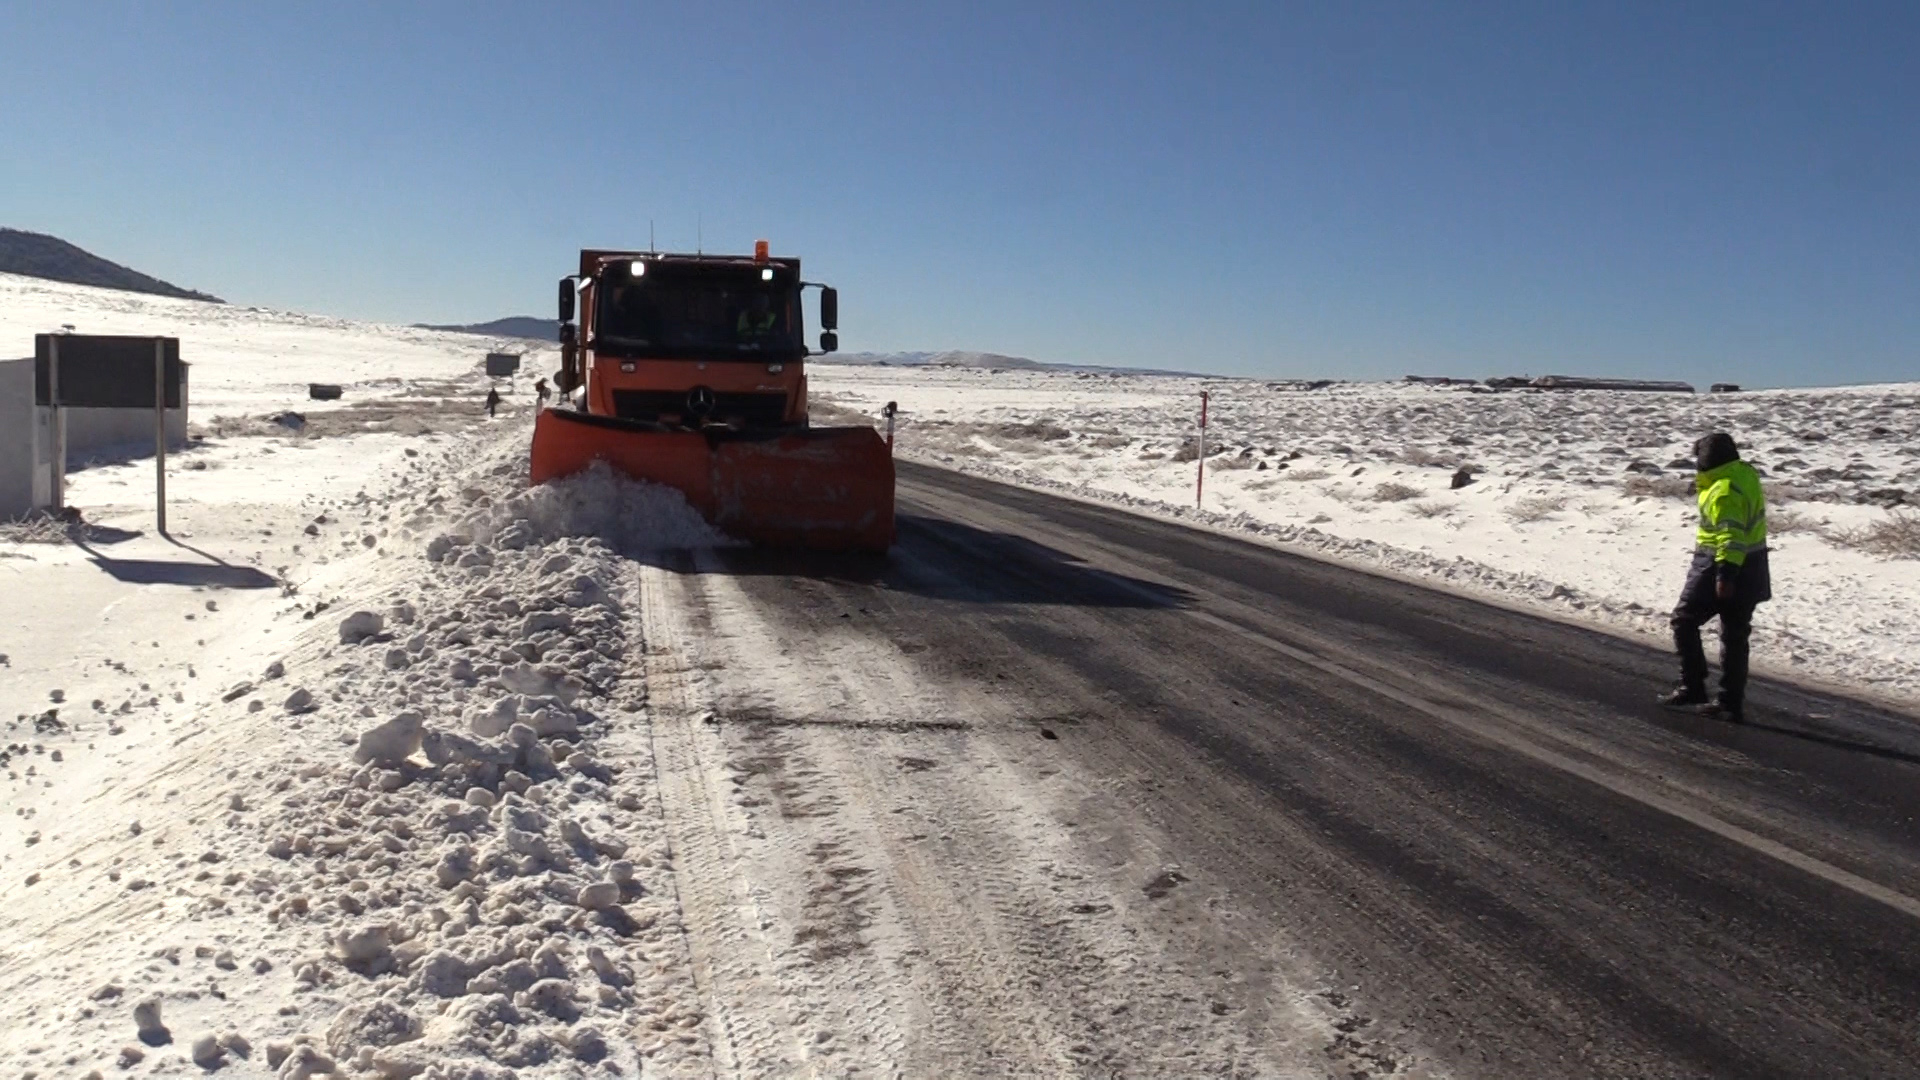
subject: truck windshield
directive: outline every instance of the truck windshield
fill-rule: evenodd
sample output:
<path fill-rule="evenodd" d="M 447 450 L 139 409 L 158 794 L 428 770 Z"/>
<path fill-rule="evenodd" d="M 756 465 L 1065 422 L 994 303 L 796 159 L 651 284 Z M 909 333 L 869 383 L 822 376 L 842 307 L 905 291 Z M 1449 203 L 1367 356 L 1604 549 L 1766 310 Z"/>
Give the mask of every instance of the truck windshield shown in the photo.
<path fill-rule="evenodd" d="M 596 318 L 599 351 L 612 355 L 671 358 L 682 357 L 753 360 L 804 355 L 798 291 L 791 282 L 764 282 L 739 274 L 676 274 L 670 272 L 650 272 L 643 278 L 600 282 Z"/>

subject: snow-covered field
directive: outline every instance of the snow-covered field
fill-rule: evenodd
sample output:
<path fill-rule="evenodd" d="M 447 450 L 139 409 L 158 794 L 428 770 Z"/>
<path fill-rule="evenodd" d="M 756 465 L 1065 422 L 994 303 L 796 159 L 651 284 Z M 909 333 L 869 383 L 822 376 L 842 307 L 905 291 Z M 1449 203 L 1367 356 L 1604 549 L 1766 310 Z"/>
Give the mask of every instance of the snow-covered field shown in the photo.
<path fill-rule="evenodd" d="M 1338 383 L 1316 388 L 1294 383 L 1040 371 L 815 365 L 810 376 L 815 401 L 873 417 L 887 400 L 899 403 L 898 452 L 906 457 L 1158 513 L 1663 641 L 1693 542 L 1691 443 L 1709 430 L 1729 430 L 1769 478 L 1775 596 L 1756 621 L 1755 669 L 1914 703 L 1920 689 L 1920 527 L 1900 503 L 1920 504 L 1920 384 L 1709 395 L 1544 391 L 1487 392 L 1455 386 Z M 1211 393 L 1204 496 L 1195 510 L 1200 391 Z M 1456 490 L 1452 477 L 1464 466 L 1474 481 Z"/>
<path fill-rule="evenodd" d="M 0 273 L 0 359 L 32 356 L 35 334 L 59 331 L 64 324 L 81 333 L 176 336 L 181 339 L 181 358 L 189 364 L 191 420 L 206 425 L 221 417 L 250 416 L 289 409 L 307 412 L 352 408 L 375 399 L 405 396 L 419 401 L 423 387 L 473 375 L 490 347 L 517 352 L 528 349 L 527 341 L 487 338 L 232 305 L 211 304 L 84 287 Z M 336 402 L 308 401 L 309 383 L 348 384 L 348 393 Z M 525 381 L 530 385 L 534 366 L 529 359 Z M 484 395 L 484 381 L 467 385 Z"/>

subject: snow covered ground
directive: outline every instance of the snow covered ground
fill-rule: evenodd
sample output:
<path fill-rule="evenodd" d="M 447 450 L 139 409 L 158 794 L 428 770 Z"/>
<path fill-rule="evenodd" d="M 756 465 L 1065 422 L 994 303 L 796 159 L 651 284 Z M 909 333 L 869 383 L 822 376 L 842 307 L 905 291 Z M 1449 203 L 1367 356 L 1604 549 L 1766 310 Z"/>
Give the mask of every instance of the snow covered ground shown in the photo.
<path fill-rule="evenodd" d="M 1761 611 L 1755 637 L 1756 669 L 1914 703 L 1920 695 L 1920 528 L 1901 503 L 1920 504 L 1920 384 L 1711 395 L 1473 390 L 1457 386 L 1294 383 L 1043 371 L 815 366 L 810 377 L 816 402 L 873 417 L 887 400 L 899 402 L 898 452 L 906 457 L 1167 515 L 1663 641 L 1693 543 L 1691 444 L 1702 432 L 1727 429 L 1768 476 L 1776 601 Z M 1200 391 L 1211 393 L 1203 510 L 1194 510 Z M 1451 479 L 1464 466 L 1474 482 L 1455 490 Z"/>
<path fill-rule="evenodd" d="M 714 1058 L 682 915 L 650 728 L 635 556 L 717 541 L 675 498 L 598 473 L 530 492 L 524 488 L 528 386 L 552 358 L 537 355 L 498 421 L 481 414 L 487 339 L 114 293 L 0 276 L 0 336 L 25 356 L 33 333 L 71 324 L 79 331 L 177 334 L 193 367 L 195 446 L 177 458 L 170 483 L 171 538 L 153 534 L 150 465 L 113 463 L 73 473 L 70 496 L 88 524 L 70 539 L 46 526 L 0 529 L 0 806 L 0 1065 L 18 1075 L 307 1075 L 357 1068 L 388 1076 L 710 1075 Z M 1912 388 L 1767 394 L 1708 400 L 1340 386 L 1309 392 L 1245 382 L 823 366 L 813 376 L 821 399 L 863 411 L 899 399 L 903 453 L 1163 513 L 1184 513 L 1195 463 L 1184 451 L 1198 388 L 1212 387 L 1223 454 L 1210 460 L 1206 523 L 1631 629 L 1655 629 L 1679 579 L 1691 517 L 1673 461 L 1701 427 L 1724 422 L 1774 474 L 1781 508 L 1780 600 L 1763 620 L 1762 655 L 1804 673 L 1912 696 L 1916 567 L 1830 539 L 1887 518 L 1871 499 L 1917 486 Z M 1625 466 L 1650 462 L 1646 495 L 1621 490 Z M 307 381 L 343 383 L 340 403 L 308 402 Z M 1459 464 L 1479 469 L 1475 484 L 1447 488 Z"/>
<path fill-rule="evenodd" d="M 288 409 L 308 412 L 351 409 L 372 399 L 402 397 L 421 400 L 423 385 L 464 377 L 479 367 L 487 350 L 524 352 L 530 343 L 517 339 L 495 339 L 233 305 L 211 304 L 78 286 L 0 273 L 0 359 L 33 356 L 34 335 L 72 326 L 75 333 L 179 336 L 182 359 L 189 364 L 191 421 L 205 425 L 221 417 L 250 416 Z M 308 383 L 345 384 L 347 393 L 337 402 L 309 401 Z M 522 382 L 530 387 L 536 366 L 529 356 Z"/>

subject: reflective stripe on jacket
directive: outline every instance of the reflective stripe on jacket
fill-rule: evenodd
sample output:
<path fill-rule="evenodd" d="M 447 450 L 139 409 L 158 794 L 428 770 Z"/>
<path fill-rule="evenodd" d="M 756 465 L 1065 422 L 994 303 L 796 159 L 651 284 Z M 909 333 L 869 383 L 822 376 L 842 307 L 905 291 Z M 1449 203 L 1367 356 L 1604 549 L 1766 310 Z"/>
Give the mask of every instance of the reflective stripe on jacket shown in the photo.
<path fill-rule="evenodd" d="M 1765 504 L 1758 474 L 1745 461 L 1734 461 L 1696 475 L 1700 523 L 1697 535 L 1698 550 L 1712 554 L 1716 562 L 1736 567 L 1743 565 L 1749 553 L 1766 550 Z"/>

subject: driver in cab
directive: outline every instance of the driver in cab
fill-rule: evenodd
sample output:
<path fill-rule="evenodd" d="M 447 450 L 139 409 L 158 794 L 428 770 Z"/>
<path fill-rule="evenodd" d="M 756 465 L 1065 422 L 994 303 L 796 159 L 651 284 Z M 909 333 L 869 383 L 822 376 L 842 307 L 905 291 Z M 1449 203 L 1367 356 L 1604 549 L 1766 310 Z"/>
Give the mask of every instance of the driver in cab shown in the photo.
<path fill-rule="evenodd" d="M 764 293 L 757 292 L 751 295 L 746 308 L 741 311 L 736 322 L 736 337 L 739 342 L 757 344 L 772 338 L 778 316 L 771 309 L 769 297 Z"/>

